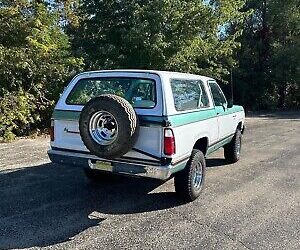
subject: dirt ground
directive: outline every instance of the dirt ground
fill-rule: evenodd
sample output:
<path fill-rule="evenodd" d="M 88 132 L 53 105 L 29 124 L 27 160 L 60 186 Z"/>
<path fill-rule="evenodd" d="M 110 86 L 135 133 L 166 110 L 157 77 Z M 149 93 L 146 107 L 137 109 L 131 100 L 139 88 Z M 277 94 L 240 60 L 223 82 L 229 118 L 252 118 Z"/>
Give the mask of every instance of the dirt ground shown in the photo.
<path fill-rule="evenodd" d="M 82 169 L 50 163 L 46 153 L 49 147 L 48 140 L 44 138 L 34 139 L 24 139 L 8 144 L 0 144 L 0 249 L 31 248 L 72 249 L 236 249 L 300 249 L 300 112 L 251 115 L 246 121 L 247 129 L 244 136 L 241 159 L 237 164 L 225 165 L 222 149 L 208 157 L 206 188 L 199 199 L 189 204 L 183 204 L 176 199 L 172 179 L 165 183 L 151 180 L 119 177 L 105 181 L 96 185 L 91 185 L 84 175 Z"/>

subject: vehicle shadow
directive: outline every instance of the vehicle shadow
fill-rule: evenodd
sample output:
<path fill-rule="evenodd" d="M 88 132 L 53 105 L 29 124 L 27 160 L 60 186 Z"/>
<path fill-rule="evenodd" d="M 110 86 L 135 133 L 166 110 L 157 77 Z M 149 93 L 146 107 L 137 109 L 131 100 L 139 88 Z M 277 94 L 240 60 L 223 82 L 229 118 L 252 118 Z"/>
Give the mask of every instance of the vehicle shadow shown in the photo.
<path fill-rule="evenodd" d="M 100 224 L 108 217 L 114 214 L 133 214 L 164 209 L 182 205 L 173 192 L 149 193 L 162 184 L 160 181 L 121 177 L 110 178 L 96 185 L 91 185 L 84 175 L 82 169 L 49 163 L 33 167 L 28 167 L 11 172 L 0 171 L 0 249 L 5 249 L 49 246 L 67 241 L 82 231 Z"/>
<path fill-rule="evenodd" d="M 226 161 L 225 158 L 209 158 L 207 159 L 206 160 L 206 167 L 209 168 L 215 168 L 224 167 L 228 165 L 232 165 Z"/>

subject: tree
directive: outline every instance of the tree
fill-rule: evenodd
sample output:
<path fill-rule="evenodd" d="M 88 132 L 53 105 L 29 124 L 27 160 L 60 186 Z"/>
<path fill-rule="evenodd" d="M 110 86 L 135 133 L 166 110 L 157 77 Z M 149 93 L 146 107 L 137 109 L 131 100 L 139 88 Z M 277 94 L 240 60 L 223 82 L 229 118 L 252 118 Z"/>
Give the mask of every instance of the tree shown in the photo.
<path fill-rule="evenodd" d="M 272 55 L 270 65 L 271 70 L 270 74 L 276 87 L 276 91 L 279 97 L 277 104 L 278 107 L 300 106 L 300 51 L 300 15 L 299 10 L 300 6 L 300 2 L 295 0 L 282 1 L 277 0 L 270 2 L 270 21 L 272 29 L 271 52 Z"/>
<path fill-rule="evenodd" d="M 51 114 L 50 110 L 57 99 L 65 83 L 65 80 L 81 68 L 83 62 L 81 58 L 76 58 L 71 55 L 70 44 L 67 36 L 60 27 L 60 19 L 58 13 L 54 11 L 50 11 L 47 4 L 42 1 L 33 1 L 20 0 L 16 1 L 2 1 L 0 5 L 0 77 L 1 81 L 0 92 L 0 137 L 12 138 L 14 134 L 22 134 L 32 127 L 43 127 Z"/>
<path fill-rule="evenodd" d="M 282 1 L 278 0 L 247 0 L 246 9 L 252 10 L 252 14 L 247 18 L 243 34 L 241 38 L 241 49 L 237 55 L 241 66 L 237 72 L 238 91 L 243 94 L 239 97 L 244 100 L 244 104 L 250 108 L 259 109 L 267 109 L 279 107 L 300 107 L 299 68 L 300 53 L 299 34 L 300 21 L 299 14 L 299 1 L 295 0 Z"/>
<path fill-rule="evenodd" d="M 239 45 L 235 40 L 241 33 L 241 25 L 244 14 L 239 11 L 245 1 L 240 0 L 236 1 L 228 0 L 219 1 L 179 0 L 130 0 L 118 1 L 114 0 L 100 1 L 91 1 L 83 0 L 79 12 L 80 18 L 79 28 L 69 30 L 73 43 L 73 47 L 77 53 L 85 58 L 87 69 L 133 68 L 171 70 L 206 74 L 221 79 L 224 75 L 228 74 L 228 70 L 235 62 L 232 56 L 233 52 Z M 234 24 L 234 29 L 229 30 L 230 24 Z"/>

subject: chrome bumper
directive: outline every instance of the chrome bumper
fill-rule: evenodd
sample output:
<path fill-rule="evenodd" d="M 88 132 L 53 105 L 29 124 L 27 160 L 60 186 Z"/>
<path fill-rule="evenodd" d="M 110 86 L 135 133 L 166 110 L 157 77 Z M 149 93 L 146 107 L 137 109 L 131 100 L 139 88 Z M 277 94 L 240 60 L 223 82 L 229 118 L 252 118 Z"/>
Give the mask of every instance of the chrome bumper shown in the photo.
<path fill-rule="evenodd" d="M 97 157 L 93 155 L 86 154 L 74 152 L 68 152 L 57 150 L 49 150 L 48 155 L 51 161 L 55 163 L 65 164 L 70 165 L 90 167 L 90 168 L 112 173 L 151 178 L 163 180 L 166 180 L 170 178 L 172 174 L 183 169 L 186 162 L 181 163 L 176 165 L 167 165 L 163 166 L 144 164 L 131 163 L 119 161 L 103 159 Z M 101 162 L 107 162 L 111 164 L 110 168 L 101 168 Z"/>

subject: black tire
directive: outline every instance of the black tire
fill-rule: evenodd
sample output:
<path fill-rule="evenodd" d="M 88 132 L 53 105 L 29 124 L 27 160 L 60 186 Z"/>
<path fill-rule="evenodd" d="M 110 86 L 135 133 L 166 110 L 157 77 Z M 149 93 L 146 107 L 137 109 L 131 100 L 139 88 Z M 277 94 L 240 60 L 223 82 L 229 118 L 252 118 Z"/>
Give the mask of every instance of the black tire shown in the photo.
<path fill-rule="evenodd" d="M 117 158 L 125 154 L 131 150 L 137 139 L 139 130 L 139 126 L 137 117 L 133 108 L 131 104 L 127 101 L 121 97 L 115 95 L 107 94 L 91 99 L 84 107 L 81 113 L 79 122 L 79 126 L 80 134 L 84 144 L 90 151 L 90 152 L 99 157 L 104 158 L 110 159 Z M 98 112 L 107 112 L 112 115 L 116 123 L 113 124 L 117 127 L 118 131 L 112 143 L 108 145 L 103 145 L 96 141 L 92 136 L 90 132 L 90 121 L 94 116 Z"/>
<path fill-rule="evenodd" d="M 204 187 L 205 179 L 206 167 L 206 163 L 204 155 L 200 150 L 194 149 L 192 152 L 191 156 L 185 167 L 185 169 L 175 174 L 174 182 L 175 186 L 175 190 L 178 196 L 184 200 L 188 202 L 195 200 L 200 194 Z M 196 170 L 198 166 L 202 173 L 202 177 L 199 185 L 197 188 L 194 184 L 194 179 Z"/>
<path fill-rule="evenodd" d="M 242 143 L 242 134 L 240 130 L 238 129 L 235 134 L 231 142 L 228 144 L 224 146 L 224 156 L 227 162 L 229 163 L 233 163 L 237 162 L 240 158 L 240 155 Z"/>

